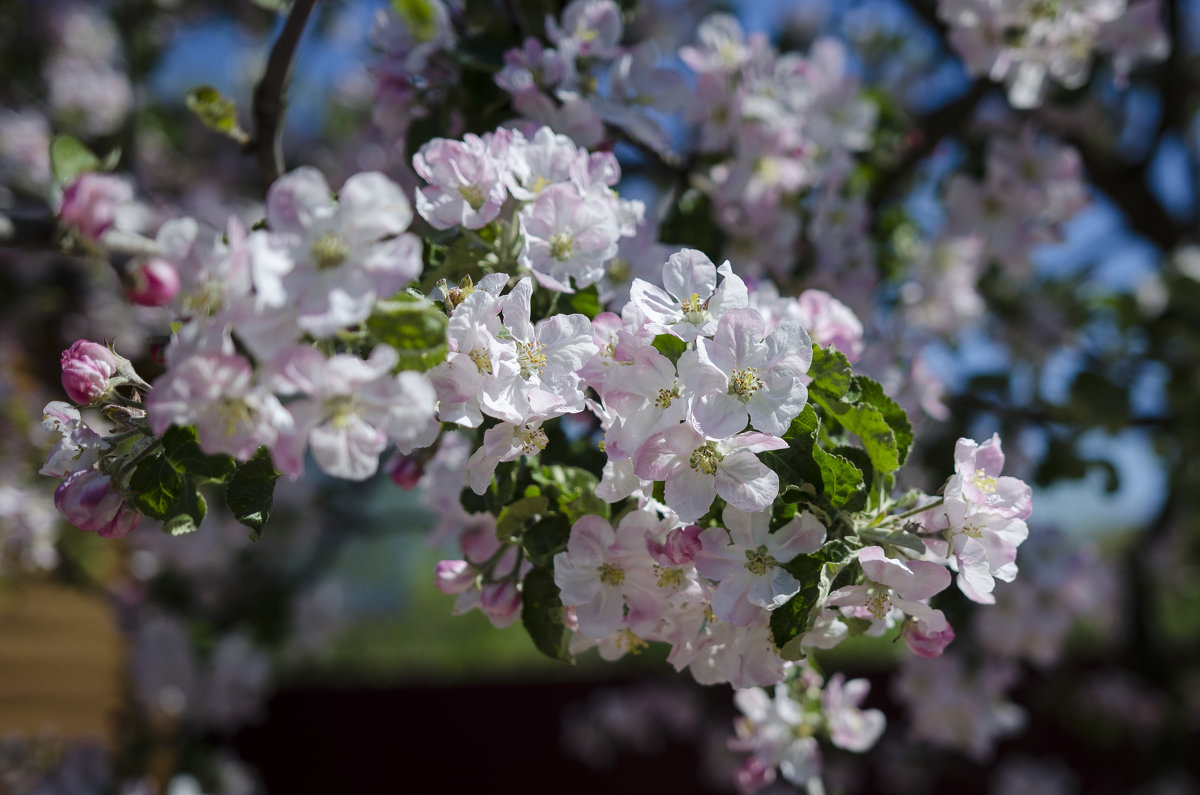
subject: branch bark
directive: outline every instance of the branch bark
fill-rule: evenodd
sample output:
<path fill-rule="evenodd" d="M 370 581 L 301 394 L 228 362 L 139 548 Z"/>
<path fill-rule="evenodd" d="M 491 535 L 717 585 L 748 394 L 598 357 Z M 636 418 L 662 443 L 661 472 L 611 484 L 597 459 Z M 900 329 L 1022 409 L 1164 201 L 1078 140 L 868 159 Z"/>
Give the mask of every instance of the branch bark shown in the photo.
<path fill-rule="evenodd" d="M 256 134 L 247 149 L 256 156 L 260 171 L 268 184 L 273 182 L 283 174 L 285 167 L 282 143 L 283 121 L 287 105 L 286 92 L 294 69 L 298 47 L 309 18 L 318 0 L 295 0 L 283 27 L 271 50 L 264 73 L 254 92 L 252 113 Z"/>

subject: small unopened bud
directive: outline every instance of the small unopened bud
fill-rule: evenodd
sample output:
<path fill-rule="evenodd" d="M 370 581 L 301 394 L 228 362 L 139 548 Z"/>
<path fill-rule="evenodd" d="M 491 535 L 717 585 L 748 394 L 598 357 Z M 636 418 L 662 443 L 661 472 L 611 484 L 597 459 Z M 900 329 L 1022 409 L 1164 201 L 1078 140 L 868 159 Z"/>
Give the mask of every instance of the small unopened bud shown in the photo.
<path fill-rule="evenodd" d="M 397 453 L 390 458 L 387 463 L 387 469 L 392 480 L 395 484 L 407 490 L 415 489 L 424 474 L 423 465 L 418 458 Z"/>
<path fill-rule="evenodd" d="M 505 624 L 514 617 L 521 606 L 521 597 L 515 583 L 511 580 L 506 580 L 502 582 L 490 584 L 483 587 L 480 597 L 481 606 L 493 624 L 500 626 Z"/>
<path fill-rule="evenodd" d="M 95 532 L 106 538 L 123 538 L 141 522 L 141 514 L 127 506 L 119 493 L 112 489 L 110 477 L 93 468 L 73 472 L 55 490 L 55 505 L 62 515 L 80 530 Z"/>
<path fill-rule="evenodd" d="M 159 258 L 152 258 L 132 265 L 127 295 L 132 303 L 142 306 L 163 306 L 170 302 L 180 290 L 180 277 L 174 265 L 167 261 Z"/>
<path fill-rule="evenodd" d="M 115 222 L 117 206 L 133 200 L 133 189 L 127 181 L 113 175 L 84 172 L 65 189 L 59 214 L 61 220 L 73 228 L 82 236 L 92 241 L 98 241 L 102 234 Z"/>
<path fill-rule="evenodd" d="M 435 569 L 435 586 L 442 592 L 448 595 L 457 595 L 463 593 L 471 587 L 476 577 L 476 571 L 466 560 L 442 560 L 437 563 Z"/>
<path fill-rule="evenodd" d="M 923 658 L 935 658 L 940 656 L 948 645 L 954 640 L 955 634 L 948 621 L 944 629 L 938 632 L 925 632 L 922 621 L 912 621 L 905 626 L 903 637 L 906 644 L 913 653 Z"/>
<path fill-rule="evenodd" d="M 110 381 L 118 372 L 118 360 L 116 355 L 104 345 L 81 339 L 72 344 L 61 356 L 62 374 L 62 384 L 71 400 L 79 404 L 88 404 L 107 393 L 110 388 Z"/>

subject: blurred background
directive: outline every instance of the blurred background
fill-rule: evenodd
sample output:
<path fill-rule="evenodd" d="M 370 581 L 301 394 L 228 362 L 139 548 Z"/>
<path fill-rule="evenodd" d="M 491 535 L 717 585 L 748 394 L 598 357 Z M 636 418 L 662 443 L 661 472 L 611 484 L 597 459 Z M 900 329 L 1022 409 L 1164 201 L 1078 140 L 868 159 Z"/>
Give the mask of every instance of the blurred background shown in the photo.
<path fill-rule="evenodd" d="M 1131 0 L 1076 78 L 1047 80 L 1036 105 L 1013 102 L 1010 83 L 977 73 L 947 10 L 973 3 L 874 0 L 717 3 L 655 0 L 626 3 L 625 44 L 656 38 L 665 68 L 688 73 L 678 53 L 710 12 L 727 11 L 774 52 L 794 51 L 843 76 L 847 107 L 872 106 L 869 134 L 834 187 L 809 187 L 777 209 L 778 247 L 740 238 L 710 181 L 720 155 L 670 157 L 697 151 L 697 121 L 685 111 L 654 117 L 655 133 L 611 117 L 599 142 L 622 160 L 621 195 L 645 199 L 663 243 L 701 246 L 715 261 L 764 262 L 786 296 L 819 285 L 852 306 L 867 327 L 864 366 L 900 397 L 918 431 L 906 485 L 935 489 L 952 470 L 955 439 L 1003 437 L 1009 473 L 1034 483 L 1034 512 L 1017 582 L 999 585 L 995 607 L 973 610 L 955 593 L 943 607 L 960 635 L 948 656 L 918 665 L 889 639 L 858 638 L 816 658 L 821 669 L 870 679 L 868 705 L 888 714 L 889 731 L 867 756 L 829 749 L 825 762 L 829 792 L 1192 793 L 1200 787 L 1200 397 L 1200 2 Z M 53 135 L 73 134 L 135 183 L 138 200 L 120 209 L 119 225 L 151 236 L 166 219 L 188 214 L 219 230 L 232 215 L 249 226 L 262 218 L 263 176 L 236 142 L 201 123 L 186 101 L 189 90 L 209 84 L 231 99 L 248 129 L 252 92 L 289 10 L 286 0 L 0 0 L 0 217 L 0 375 L 0 793 L 298 793 L 348 789 L 466 792 L 512 780 L 525 791 L 730 791 L 739 756 L 727 748 L 735 710 L 726 687 L 700 688 L 653 647 L 610 664 L 589 652 L 570 665 L 541 657 L 518 624 L 499 630 L 478 609 L 453 616 L 454 600 L 433 588 L 435 562 L 458 554 L 419 492 L 402 488 L 385 473 L 359 485 L 311 476 L 277 486 L 274 517 L 258 541 L 217 509 L 198 533 L 172 538 L 147 522 L 120 542 L 77 531 L 56 514 L 53 479 L 36 474 L 54 437 L 40 426 L 42 406 L 62 398 L 58 355 L 77 338 L 110 340 L 149 377 L 171 321 L 161 310 L 128 305 L 120 266 L 45 244 L 59 196 L 48 154 Z M 552 0 L 449 2 L 456 43 L 414 60 L 414 28 L 428 2 L 322 0 L 299 47 L 284 136 L 287 166 L 316 165 L 335 186 L 357 170 L 382 170 L 411 189 L 410 155 L 431 137 L 485 131 L 524 112 L 493 79 L 502 55 L 566 5 Z"/>

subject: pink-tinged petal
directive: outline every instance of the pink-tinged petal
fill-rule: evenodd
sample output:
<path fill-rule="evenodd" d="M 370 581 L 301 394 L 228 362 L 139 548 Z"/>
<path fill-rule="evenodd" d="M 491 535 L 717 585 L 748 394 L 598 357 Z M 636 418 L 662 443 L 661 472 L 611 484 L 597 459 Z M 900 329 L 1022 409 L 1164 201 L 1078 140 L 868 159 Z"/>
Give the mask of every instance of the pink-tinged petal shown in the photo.
<path fill-rule="evenodd" d="M 700 251 L 692 249 L 683 249 L 670 256 L 662 271 L 663 288 L 675 298 L 686 300 L 694 294 L 703 300 L 710 296 L 717 284 L 717 269 L 709 258 Z"/>
<path fill-rule="evenodd" d="M 664 499 L 668 506 L 675 511 L 681 521 L 688 522 L 697 520 L 707 512 L 716 494 L 715 480 L 712 475 L 707 475 L 684 465 L 673 468 L 666 477 L 664 491 Z"/>
<path fill-rule="evenodd" d="M 323 395 L 328 382 L 325 376 L 328 360 L 325 355 L 312 346 L 296 346 L 284 350 L 270 361 L 262 373 L 262 382 L 265 387 L 280 395 L 304 394 L 309 395 Z"/>
<path fill-rule="evenodd" d="M 723 358 L 729 363 L 730 369 L 758 365 L 763 357 L 763 340 L 765 329 L 765 322 L 762 316 L 757 310 L 750 308 L 731 309 L 720 316 L 714 336 L 711 353 L 715 354 L 719 350 L 724 349 Z"/>
<path fill-rule="evenodd" d="M 994 580 L 989 571 L 986 552 L 980 543 L 973 539 L 969 539 L 956 553 L 959 569 L 957 584 L 960 590 L 971 600 L 981 604 L 995 604 L 995 598 L 992 592 L 994 588 Z"/>
<path fill-rule="evenodd" d="M 669 325 L 677 321 L 681 315 L 678 302 L 661 288 L 649 282 L 635 278 L 630 286 L 630 302 L 641 309 L 646 316 L 647 324 L 660 333 L 665 332 Z"/>
<path fill-rule="evenodd" d="M 586 637 L 595 639 L 604 638 L 620 627 L 624 620 L 624 598 L 617 588 L 604 587 L 599 590 L 594 598 L 586 603 L 574 606 L 579 624 L 579 631 Z"/>
<path fill-rule="evenodd" d="M 634 452 L 633 459 L 635 472 L 640 478 L 659 481 L 665 480 L 668 474 L 677 468 L 687 466 L 687 460 L 695 449 L 703 445 L 705 440 L 696 431 L 685 425 L 677 425 L 651 437 Z"/>
<path fill-rule="evenodd" d="M 942 630 L 936 631 L 918 621 L 907 625 L 903 635 L 905 643 L 914 654 L 924 658 L 935 658 L 941 656 L 945 649 L 955 639 L 955 633 L 948 621 Z"/>
<path fill-rule="evenodd" d="M 694 554 L 693 563 L 701 576 L 718 581 L 725 580 L 744 568 L 745 562 L 744 548 L 730 544 L 729 535 L 724 528 L 714 527 L 702 531 L 698 536 L 702 548 Z"/>
<path fill-rule="evenodd" d="M 870 546 L 860 550 L 858 558 L 865 575 L 870 581 L 886 585 L 900 593 L 907 593 L 913 584 L 913 572 L 900 561 L 887 557 L 880 546 Z"/>
<path fill-rule="evenodd" d="M 769 577 L 754 577 L 750 582 L 750 586 L 747 597 L 751 603 L 767 609 L 773 609 L 789 601 L 800 589 L 800 583 L 789 573 L 781 567 L 774 567 L 771 571 Z"/>
<path fill-rule="evenodd" d="M 726 393 L 728 389 L 729 379 L 725 371 L 702 356 L 699 350 L 687 350 L 679 357 L 678 368 L 682 382 L 698 397 L 715 393 Z M 709 341 L 700 337 L 698 344 L 702 346 Z"/>
<path fill-rule="evenodd" d="M 732 272 L 732 267 L 727 260 L 716 271 L 723 277 L 721 283 L 714 292 L 709 302 L 709 312 L 715 317 L 719 317 L 724 313 L 734 309 L 746 307 L 748 303 L 748 290 L 743 280 Z"/>
<path fill-rule="evenodd" d="M 412 207 L 400 186 L 379 172 L 366 172 L 353 175 L 347 179 L 339 192 L 338 211 L 342 234 L 353 247 L 359 247 L 405 231 L 412 219 Z"/>
<path fill-rule="evenodd" d="M 787 448 L 788 443 L 779 437 L 764 433 L 748 431 L 722 441 L 718 443 L 718 448 L 724 452 L 745 451 L 753 453 Z"/>
<path fill-rule="evenodd" d="M 748 626 L 754 623 L 762 608 L 747 601 L 748 579 L 738 578 L 721 583 L 713 594 L 711 605 L 715 616 L 719 619 L 726 621 L 735 626 Z"/>
<path fill-rule="evenodd" d="M 693 406 L 693 417 L 696 425 L 705 436 L 714 440 L 722 440 L 744 431 L 747 425 L 747 416 L 746 405 L 733 395 L 717 393 L 704 396 Z"/>
<path fill-rule="evenodd" d="M 568 542 L 568 556 L 580 565 L 589 565 L 598 566 L 606 559 L 608 548 L 616 542 L 616 533 L 607 520 L 597 515 L 588 514 L 581 517 L 572 527 Z"/>
<path fill-rule="evenodd" d="M 767 542 L 768 549 L 774 558 L 782 563 L 791 560 L 798 555 L 814 553 L 824 544 L 827 533 L 826 529 L 812 513 L 803 513 L 775 532 L 769 535 Z"/>
<path fill-rule="evenodd" d="M 715 485 L 717 493 L 729 503 L 743 510 L 753 512 L 761 511 L 770 506 L 778 495 L 779 487 L 778 475 L 763 464 L 750 452 L 742 451 L 728 455 L 718 464 Z"/>
<path fill-rule="evenodd" d="M 378 470 L 378 458 L 388 444 L 386 434 L 367 423 L 358 415 L 350 415 L 338 423 L 329 422 L 314 428 L 309 435 L 310 447 L 314 458 L 323 471 L 333 476 L 356 481 L 366 480 Z"/>
<path fill-rule="evenodd" d="M 917 601 L 925 600 L 942 591 L 950 585 L 952 578 L 950 572 L 939 564 L 927 561 L 915 560 L 907 564 L 913 575 L 912 585 L 906 590 L 900 592 L 901 596 L 906 599 Z"/>
<path fill-rule="evenodd" d="M 318 220 L 331 216 L 333 212 L 332 194 L 326 181 L 319 171 L 310 167 L 301 167 L 279 178 L 268 190 L 266 205 L 267 224 L 273 232 L 302 234 Z"/>

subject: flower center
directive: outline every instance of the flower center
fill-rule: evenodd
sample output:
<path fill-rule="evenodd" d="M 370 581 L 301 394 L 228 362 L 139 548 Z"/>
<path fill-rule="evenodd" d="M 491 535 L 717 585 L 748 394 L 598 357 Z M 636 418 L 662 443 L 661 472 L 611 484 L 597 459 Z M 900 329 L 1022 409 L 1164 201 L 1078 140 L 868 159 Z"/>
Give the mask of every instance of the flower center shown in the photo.
<path fill-rule="evenodd" d="M 715 475 L 719 462 L 723 459 L 723 455 L 717 450 L 714 442 L 710 441 L 694 450 L 689 459 L 689 464 L 693 469 L 708 475 Z"/>
<path fill-rule="evenodd" d="M 745 554 L 747 561 L 745 565 L 746 569 L 756 576 L 764 576 L 773 569 L 779 566 L 779 562 L 774 557 L 769 554 L 765 545 L 761 545 L 753 550 L 746 550 Z"/>
<path fill-rule="evenodd" d="M 520 443 L 522 452 L 526 455 L 533 455 L 545 449 L 548 442 L 547 434 L 539 427 L 530 427 L 526 426 L 516 430 L 514 434 L 515 439 Z"/>
<path fill-rule="evenodd" d="M 681 302 L 680 306 L 683 316 L 683 320 L 694 325 L 699 325 L 709 319 L 711 319 L 707 308 L 708 300 L 702 299 L 697 293 L 692 293 L 690 297 Z"/>
<path fill-rule="evenodd" d="M 491 375 L 493 372 L 493 366 L 490 357 L 485 349 L 477 347 L 471 350 L 467 355 L 474 363 L 481 374 Z"/>
<path fill-rule="evenodd" d="M 683 569 L 679 567 L 664 567 L 654 564 L 653 570 L 657 577 L 657 583 L 658 587 L 666 589 L 679 589 L 684 579 Z"/>
<path fill-rule="evenodd" d="M 342 265 L 348 257 L 350 252 L 350 247 L 347 241 L 336 233 L 330 232 L 322 235 L 313 242 L 311 249 L 311 255 L 318 269 L 323 270 L 331 269 Z"/>
<path fill-rule="evenodd" d="M 606 585 L 615 587 L 623 584 L 625 580 L 625 573 L 622 567 L 608 562 L 604 562 L 597 569 L 601 583 Z"/>
<path fill-rule="evenodd" d="M 556 260 L 560 261 L 565 261 L 571 257 L 575 246 L 573 238 L 571 235 L 564 233 L 557 233 L 552 235 L 549 241 L 550 255 Z"/>
<path fill-rule="evenodd" d="M 987 475 L 986 471 L 981 468 L 975 471 L 972 482 L 979 491 L 989 494 L 994 494 L 998 487 L 998 482 L 996 477 Z"/>
<path fill-rule="evenodd" d="M 545 370 L 547 359 L 543 352 L 544 346 L 539 342 L 523 343 L 518 341 L 516 344 L 518 353 L 518 362 L 522 378 L 527 379 L 531 378 L 535 373 L 539 374 Z"/>
<path fill-rule="evenodd" d="M 728 394 L 736 396 L 745 404 L 765 384 L 757 375 L 757 368 L 748 367 L 741 370 L 734 370 L 729 380 Z"/>
<path fill-rule="evenodd" d="M 340 395 L 327 399 L 324 403 L 328 420 L 336 429 L 343 430 L 349 425 L 353 417 L 358 414 L 355 397 L 351 395 Z"/>
<path fill-rule="evenodd" d="M 873 588 L 867 598 L 866 603 L 867 608 L 875 619 L 879 620 L 885 617 L 891 606 L 889 595 L 889 590 L 886 588 Z"/>
<path fill-rule="evenodd" d="M 659 408 L 666 409 L 672 405 L 673 400 L 680 397 L 679 389 L 677 383 L 669 389 L 660 389 L 657 397 L 654 402 Z"/>
<path fill-rule="evenodd" d="M 476 185 L 465 185 L 458 188 L 458 192 L 460 196 L 473 210 L 478 211 L 486 202 L 486 198 L 481 188 Z"/>
<path fill-rule="evenodd" d="M 243 400 L 239 398 L 221 397 L 219 401 L 221 415 L 224 420 L 224 433 L 226 437 L 232 437 L 239 433 L 240 429 L 252 423 L 253 419 L 253 413 L 249 405 Z"/>

